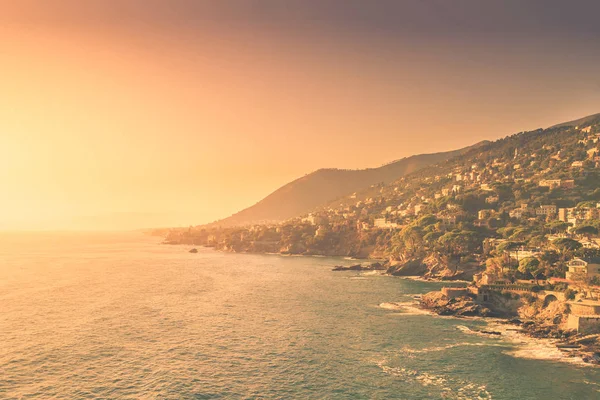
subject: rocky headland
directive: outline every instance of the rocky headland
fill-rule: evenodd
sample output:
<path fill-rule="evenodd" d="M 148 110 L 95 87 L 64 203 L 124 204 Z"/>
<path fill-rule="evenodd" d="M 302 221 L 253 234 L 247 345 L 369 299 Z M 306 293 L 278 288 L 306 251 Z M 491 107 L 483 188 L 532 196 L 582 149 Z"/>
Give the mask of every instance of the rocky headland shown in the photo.
<path fill-rule="evenodd" d="M 578 358 L 589 364 L 600 365 L 600 334 L 586 335 L 580 334 L 566 326 L 570 308 L 566 302 L 558 300 L 554 301 L 549 304 L 530 294 L 517 294 L 506 292 L 488 293 L 489 299 L 485 302 L 479 301 L 477 295 L 466 290 L 461 295 L 459 290 L 443 291 L 433 291 L 421 296 L 419 304 L 422 308 L 439 315 L 461 317 L 494 317 L 495 322 L 513 327 L 500 330 L 492 329 L 483 329 L 476 331 L 482 334 L 502 336 L 504 331 L 510 330 L 535 339 L 547 339 L 563 353 L 565 359 L 573 359 Z"/>

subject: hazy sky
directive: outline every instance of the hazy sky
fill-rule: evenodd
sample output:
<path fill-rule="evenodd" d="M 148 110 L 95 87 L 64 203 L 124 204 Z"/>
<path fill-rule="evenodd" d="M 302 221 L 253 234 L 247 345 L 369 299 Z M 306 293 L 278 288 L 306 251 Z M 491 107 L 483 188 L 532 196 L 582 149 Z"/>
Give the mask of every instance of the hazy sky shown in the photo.
<path fill-rule="evenodd" d="M 207 1 L 189 0 L 0 0 L 0 229 L 112 228 L 199 224 L 223 217 L 254 203 L 283 184 L 321 167 L 365 168 L 417 153 L 447 150 L 600 112 L 600 2 L 596 1 L 338 0 Z"/>

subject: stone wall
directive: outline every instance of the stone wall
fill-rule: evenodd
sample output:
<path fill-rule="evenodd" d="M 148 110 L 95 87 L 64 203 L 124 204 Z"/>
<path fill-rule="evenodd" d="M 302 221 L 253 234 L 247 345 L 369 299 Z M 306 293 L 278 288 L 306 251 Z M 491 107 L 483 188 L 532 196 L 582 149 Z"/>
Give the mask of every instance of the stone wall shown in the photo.
<path fill-rule="evenodd" d="M 466 288 L 457 288 L 444 287 L 441 291 L 444 296 L 449 299 L 454 299 L 452 298 L 461 297 L 470 294 L 470 291 Z"/>
<path fill-rule="evenodd" d="M 572 314 L 588 316 L 593 315 L 600 315 L 600 304 L 592 304 L 581 302 L 583 303 L 575 302 L 569 302 L 570 309 Z"/>
<path fill-rule="evenodd" d="M 593 334 L 600 333 L 600 316 L 581 316 L 570 314 L 568 318 L 567 324 L 567 328 L 577 330 L 578 333 L 585 334 Z"/>

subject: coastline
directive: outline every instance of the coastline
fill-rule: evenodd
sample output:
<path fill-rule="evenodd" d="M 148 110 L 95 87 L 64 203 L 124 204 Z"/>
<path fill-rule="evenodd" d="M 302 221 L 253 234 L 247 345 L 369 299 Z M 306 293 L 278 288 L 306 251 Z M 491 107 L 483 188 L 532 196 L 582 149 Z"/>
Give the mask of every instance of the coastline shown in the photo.
<path fill-rule="evenodd" d="M 520 317 L 506 314 L 485 315 L 485 312 L 462 313 L 463 310 L 471 311 L 469 302 L 460 305 L 460 300 L 454 304 L 458 305 L 457 311 L 450 313 L 446 313 L 447 309 L 433 307 L 421 298 L 412 305 L 417 307 L 431 315 L 460 319 L 483 320 L 489 329 L 481 330 L 475 330 L 469 329 L 470 333 L 492 337 L 498 337 L 510 340 L 516 343 L 521 342 L 531 342 L 544 349 L 549 355 L 540 359 L 545 359 L 579 363 L 584 365 L 600 367 L 600 353 L 596 342 L 600 335 L 582 335 L 570 330 L 565 330 L 558 326 L 550 326 L 542 322 L 530 319 L 522 321 Z M 514 351 L 519 355 L 526 355 L 528 351 Z M 533 356 L 536 354 L 529 354 L 530 358 L 541 358 Z M 430 292 L 429 294 L 441 292 Z"/>
<path fill-rule="evenodd" d="M 511 342 L 515 345 L 526 345 L 530 348 L 515 349 L 510 354 L 517 357 L 564 362 L 593 367 L 600 367 L 600 357 L 596 351 L 583 345 L 571 345 L 568 340 L 572 338 L 577 340 L 577 335 L 565 336 L 557 339 L 555 330 L 544 330 L 542 326 L 532 321 L 523 322 L 513 316 L 501 316 L 446 314 L 438 312 L 434 309 L 423 304 L 422 296 L 419 295 L 414 301 L 406 303 L 390 302 L 382 303 L 378 306 L 391 310 L 401 310 L 403 315 L 422 315 L 471 320 L 483 320 L 490 329 L 480 330 L 473 330 L 466 327 L 466 333 L 480 335 L 486 337 L 494 337 Z M 458 279 L 454 280 L 442 279 L 438 277 L 414 275 L 396 275 L 389 272 L 389 264 L 384 260 L 357 258 L 343 256 L 312 254 L 289 254 L 273 252 L 241 252 L 216 248 L 208 246 L 199 246 L 223 253 L 269 255 L 288 257 L 336 258 L 357 264 L 345 266 L 335 265 L 332 271 L 344 271 L 364 273 L 376 273 L 380 276 L 394 277 L 405 280 L 428 283 L 458 283 L 467 285 L 472 282 Z M 190 245 L 180 244 L 189 247 Z"/>
<path fill-rule="evenodd" d="M 567 363 L 585 367 L 600 367 L 600 360 L 593 359 L 593 353 L 578 349 L 561 348 L 561 340 L 548 337 L 539 337 L 533 336 L 520 325 L 508 319 L 493 317 L 442 315 L 438 314 L 433 311 L 422 306 L 416 298 L 414 301 L 404 302 L 391 302 L 381 303 L 378 307 L 392 311 L 400 311 L 401 315 L 414 316 L 423 315 L 431 317 L 470 321 L 484 321 L 487 329 L 475 329 L 462 325 L 456 327 L 466 334 L 479 336 L 484 338 L 495 339 L 503 342 L 512 348 L 504 353 L 514 357 Z"/>

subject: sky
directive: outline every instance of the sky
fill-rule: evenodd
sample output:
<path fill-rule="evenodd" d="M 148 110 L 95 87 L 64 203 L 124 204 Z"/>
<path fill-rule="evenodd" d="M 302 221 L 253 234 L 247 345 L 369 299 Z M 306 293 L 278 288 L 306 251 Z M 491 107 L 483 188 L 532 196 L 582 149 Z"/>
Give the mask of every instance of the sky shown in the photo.
<path fill-rule="evenodd" d="M 0 0 L 0 229 L 118 229 L 196 225 L 222 218 L 253 204 L 287 182 L 322 167 L 371 168 L 409 155 L 457 149 L 484 139 L 495 139 L 600 112 L 600 1 L 361 0 L 213 1 L 191 0 Z"/>

